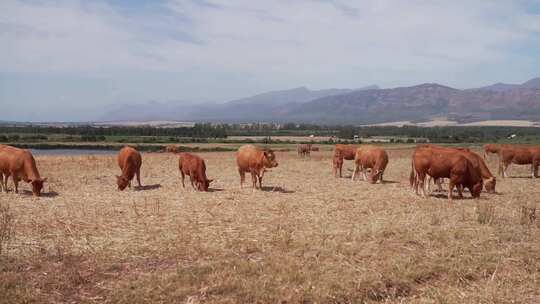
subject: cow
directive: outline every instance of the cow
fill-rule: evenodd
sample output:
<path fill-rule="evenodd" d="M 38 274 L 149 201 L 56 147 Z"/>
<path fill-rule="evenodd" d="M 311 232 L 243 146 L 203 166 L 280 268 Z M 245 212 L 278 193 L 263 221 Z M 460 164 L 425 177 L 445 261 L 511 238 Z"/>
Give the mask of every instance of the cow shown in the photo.
<path fill-rule="evenodd" d="M 118 188 L 118 190 L 123 191 L 128 185 L 131 189 L 131 181 L 136 174 L 138 186 L 141 187 L 140 176 L 140 170 L 142 163 L 142 158 L 139 152 L 135 149 L 129 146 L 125 146 L 118 152 L 117 161 L 122 173 L 120 176 L 116 176 Z"/>
<path fill-rule="evenodd" d="M 540 146 L 517 146 L 505 145 L 500 148 L 499 153 L 499 168 L 498 173 L 503 177 L 508 177 L 507 170 L 510 164 L 525 165 L 531 164 L 531 175 L 534 179 L 538 177 L 538 167 L 540 163 Z"/>
<path fill-rule="evenodd" d="M 482 179 L 486 189 L 487 193 L 495 193 L 496 179 L 492 174 L 486 164 L 483 158 L 474 152 L 467 148 L 453 147 L 445 147 L 434 145 L 421 145 L 424 147 L 429 147 L 433 149 L 437 149 L 451 153 L 453 152 L 456 153 L 461 154 L 467 158 L 478 172 Z M 439 188 L 439 190 L 442 190 L 441 185 L 441 180 L 435 180 L 435 181 Z M 428 190 L 429 188 L 429 181 L 428 183 Z"/>
<path fill-rule="evenodd" d="M 498 154 L 499 151 L 501 146 L 500 144 L 485 144 L 484 146 L 483 144 L 484 156 L 483 154 L 484 159 L 488 159 L 487 158 L 490 153 L 494 154 Z"/>
<path fill-rule="evenodd" d="M 303 157 L 306 156 L 310 156 L 310 153 L 312 148 L 312 144 L 311 143 L 309 144 L 299 144 L 297 147 L 297 151 L 299 156 Z"/>
<path fill-rule="evenodd" d="M 3 190 L 7 193 L 7 182 L 10 175 L 13 181 L 16 193 L 18 193 L 18 182 L 21 180 L 31 184 L 33 195 L 39 197 L 41 193 L 44 184 L 47 180 L 47 178 L 41 178 L 34 158 L 30 151 L 25 149 L 21 149 L 5 145 L 0 145 L 0 178 Z"/>
<path fill-rule="evenodd" d="M 245 180 L 245 173 L 251 173 L 253 189 L 257 189 L 257 179 L 259 183 L 259 189 L 262 189 L 262 179 L 267 168 L 273 168 L 279 166 L 274 153 L 271 149 L 265 150 L 253 145 L 243 145 L 237 150 L 236 158 L 240 180 L 241 189 Z"/>
<path fill-rule="evenodd" d="M 340 178 L 342 175 L 343 157 L 340 151 L 336 151 L 333 156 L 333 168 L 334 176 L 337 177 L 338 177 L 338 169 Z"/>
<path fill-rule="evenodd" d="M 338 171 L 339 169 L 339 177 L 342 177 L 342 170 L 343 160 L 354 160 L 356 153 L 357 147 L 352 145 L 335 144 L 334 155 L 334 159 L 339 156 L 340 160 L 341 161 L 333 161 L 334 168 L 334 172 Z M 339 164 L 339 167 L 335 167 L 336 164 Z"/>
<path fill-rule="evenodd" d="M 426 191 L 426 177 L 430 176 L 435 179 L 444 178 L 449 178 L 448 200 L 453 200 L 452 191 L 456 186 L 460 198 L 463 197 L 462 192 L 462 186 L 468 188 L 473 198 L 478 198 L 483 188 L 483 181 L 478 170 L 474 168 L 473 164 L 463 155 L 454 151 L 446 151 L 427 146 L 420 146 L 415 149 L 412 157 L 410 179 L 410 184 L 418 195 L 418 186 L 422 187 L 423 196 L 427 198 Z"/>
<path fill-rule="evenodd" d="M 206 173 L 206 166 L 204 160 L 199 156 L 188 153 L 179 153 L 179 168 L 181 175 L 183 188 L 185 188 L 185 175 L 189 176 L 192 187 L 196 190 L 201 191 L 208 191 L 210 184 L 213 180 L 207 178 Z"/>
<path fill-rule="evenodd" d="M 164 150 L 164 152 L 171 153 L 177 153 L 178 151 L 177 146 L 175 145 L 167 145 Z"/>
<path fill-rule="evenodd" d="M 369 181 L 372 185 L 378 181 L 383 182 L 383 175 L 389 160 L 387 152 L 383 149 L 375 146 L 364 146 L 357 149 L 354 160 L 355 164 L 355 168 L 351 179 L 354 181 L 357 175 L 361 170 L 362 176 L 364 181 Z M 368 177 L 366 173 L 367 169 L 371 169 L 369 176 Z"/>

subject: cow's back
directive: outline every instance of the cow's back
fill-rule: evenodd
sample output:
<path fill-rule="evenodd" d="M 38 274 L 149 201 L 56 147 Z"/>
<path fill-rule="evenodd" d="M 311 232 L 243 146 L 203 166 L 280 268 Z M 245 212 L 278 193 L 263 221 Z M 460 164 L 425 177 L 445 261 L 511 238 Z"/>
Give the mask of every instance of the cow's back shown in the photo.
<path fill-rule="evenodd" d="M 349 160 L 353 160 L 355 157 L 357 151 L 357 147 L 351 145 L 337 144 L 336 143 L 334 153 L 336 154 L 340 154 L 343 158 L 344 159 Z"/>
<path fill-rule="evenodd" d="M 261 165 L 262 166 L 261 155 L 263 152 L 262 150 L 253 145 L 244 145 L 239 148 L 236 155 L 238 168 L 244 171 L 249 171 L 250 168 L 257 165 Z M 258 164 L 259 161 L 261 164 Z"/>
<path fill-rule="evenodd" d="M 141 167 L 142 163 L 142 159 L 140 153 L 132 147 L 126 146 L 119 151 L 118 156 L 118 164 L 122 171 L 129 169 L 133 170 Z"/>

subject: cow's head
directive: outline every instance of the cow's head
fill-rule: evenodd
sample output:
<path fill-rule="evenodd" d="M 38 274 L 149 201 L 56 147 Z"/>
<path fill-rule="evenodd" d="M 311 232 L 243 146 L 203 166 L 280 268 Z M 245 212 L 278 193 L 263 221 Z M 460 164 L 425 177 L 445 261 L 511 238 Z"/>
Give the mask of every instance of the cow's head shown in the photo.
<path fill-rule="evenodd" d="M 209 180 L 207 180 L 203 182 L 198 183 L 198 190 L 201 191 L 208 191 L 210 183 L 214 180 L 211 179 Z"/>
<path fill-rule="evenodd" d="M 486 181 L 485 184 L 486 191 L 489 193 L 495 193 L 496 179 L 495 177 L 492 177 Z"/>
<path fill-rule="evenodd" d="M 122 176 L 116 176 L 118 188 L 118 190 L 122 191 L 128 186 L 129 182 L 130 181 L 126 178 Z"/>
<path fill-rule="evenodd" d="M 45 182 L 47 181 L 47 178 L 42 178 L 44 179 L 39 178 L 37 179 L 31 180 L 30 183 L 32 188 L 32 192 L 34 196 L 38 196 L 39 197 L 41 195 L 41 191 Z"/>
<path fill-rule="evenodd" d="M 370 184 L 374 184 L 379 180 L 380 176 L 383 172 L 382 170 L 372 170 L 370 174 L 369 175 L 368 180 Z"/>
<path fill-rule="evenodd" d="M 470 192 L 473 198 L 479 198 L 480 196 L 480 194 L 483 188 L 483 182 L 481 181 L 479 182 L 473 183 L 471 187 L 469 187 Z"/>
<path fill-rule="evenodd" d="M 271 150 L 265 150 L 267 151 L 263 151 L 264 155 L 263 163 L 264 167 L 269 168 L 277 167 L 278 165 L 278 161 L 277 163 L 276 158 L 274 152 Z"/>

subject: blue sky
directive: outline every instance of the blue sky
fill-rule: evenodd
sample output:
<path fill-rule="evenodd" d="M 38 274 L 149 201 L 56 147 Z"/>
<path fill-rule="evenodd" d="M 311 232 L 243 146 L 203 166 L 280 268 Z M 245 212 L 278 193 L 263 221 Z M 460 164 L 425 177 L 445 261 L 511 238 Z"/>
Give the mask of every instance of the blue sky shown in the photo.
<path fill-rule="evenodd" d="M 412 85 L 425 82 L 435 82 L 459 88 L 477 87 L 497 82 L 520 83 L 540 75 L 540 0 L 520 1 L 455 1 L 395 0 L 351 1 L 346 0 L 230 1 L 213 0 L 115 1 L 23 1 L 1 0 L 0 9 L 0 120 L 52 120 L 75 121 L 96 119 L 113 104 L 145 103 L 150 101 L 187 103 L 218 102 L 268 91 L 304 86 L 314 89 L 337 88 L 356 88 L 373 84 L 385 87 Z"/>

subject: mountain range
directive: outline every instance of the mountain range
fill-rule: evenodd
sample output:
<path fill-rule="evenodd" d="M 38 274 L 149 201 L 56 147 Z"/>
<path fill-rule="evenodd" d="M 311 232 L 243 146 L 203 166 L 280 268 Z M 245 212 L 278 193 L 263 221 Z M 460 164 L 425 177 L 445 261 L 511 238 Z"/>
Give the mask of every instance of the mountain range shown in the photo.
<path fill-rule="evenodd" d="M 300 122 L 322 124 L 370 124 L 397 121 L 427 121 L 441 117 L 460 122 L 468 122 L 486 120 L 540 120 L 540 78 L 535 78 L 521 84 L 498 83 L 485 87 L 462 90 L 434 83 L 426 83 L 413 86 L 382 89 L 376 86 L 372 86 L 356 89 L 339 89 L 313 90 L 303 87 L 279 91 L 274 91 L 240 99 L 214 104 L 188 104 L 173 102 L 161 103 L 155 102 L 138 105 L 120 105 L 110 108 L 98 121 L 137 121 L 160 120 L 225 122 Z"/>

